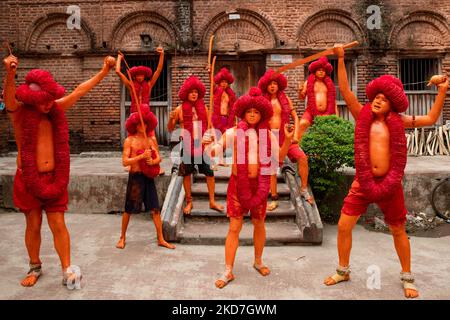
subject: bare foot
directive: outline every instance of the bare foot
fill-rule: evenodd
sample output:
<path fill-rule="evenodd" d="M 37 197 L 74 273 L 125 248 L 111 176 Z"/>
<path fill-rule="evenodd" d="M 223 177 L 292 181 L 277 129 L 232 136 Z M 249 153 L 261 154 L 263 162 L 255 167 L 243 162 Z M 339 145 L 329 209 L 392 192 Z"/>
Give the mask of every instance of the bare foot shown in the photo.
<path fill-rule="evenodd" d="M 33 275 L 28 275 L 21 281 L 21 285 L 25 287 L 31 287 L 35 285 L 37 283 L 39 276 Z"/>
<path fill-rule="evenodd" d="M 270 269 L 266 266 L 262 265 L 264 264 L 259 265 L 255 263 L 254 263 L 253 267 L 263 276 L 266 276 L 270 274 Z"/>
<path fill-rule="evenodd" d="M 235 279 L 234 275 L 232 273 L 226 274 L 228 273 L 224 273 L 219 279 L 215 281 L 215 286 L 220 289 L 224 288 L 227 284 Z"/>
<path fill-rule="evenodd" d="M 116 245 L 116 248 L 123 249 L 125 248 L 126 242 L 125 243 L 125 238 L 122 238 L 122 236 Z"/>
<path fill-rule="evenodd" d="M 419 295 L 418 291 L 413 289 L 404 289 L 404 293 L 406 298 L 417 298 Z"/>
<path fill-rule="evenodd" d="M 342 276 L 336 273 L 335 275 L 329 277 L 324 280 L 324 284 L 328 286 L 334 285 L 340 282 L 346 281 L 350 280 L 350 275 L 348 274 L 346 274 Z"/>
<path fill-rule="evenodd" d="M 177 247 L 174 245 L 169 243 L 164 240 L 158 240 L 158 246 L 165 247 L 170 249 L 174 249 Z"/>
<path fill-rule="evenodd" d="M 278 201 L 272 201 L 267 207 L 267 211 L 271 211 L 275 210 L 278 206 Z"/>
<path fill-rule="evenodd" d="M 214 202 L 212 204 L 210 201 L 210 208 L 217 211 L 222 212 L 224 211 L 224 206 L 220 205 L 218 205 L 218 204 Z"/>
<path fill-rule="evenodd" d="M 190 215 L 193 207 L 193 203 L 192 202 L 188 202 L 185 207 L 183 211 L 184 214 L 186 215 Z"/>

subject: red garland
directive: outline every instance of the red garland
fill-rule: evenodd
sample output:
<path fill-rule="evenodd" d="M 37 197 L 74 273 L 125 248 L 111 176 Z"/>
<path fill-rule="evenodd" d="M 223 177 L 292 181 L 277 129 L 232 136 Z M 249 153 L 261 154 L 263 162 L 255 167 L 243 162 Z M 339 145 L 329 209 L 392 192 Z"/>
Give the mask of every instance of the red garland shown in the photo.
<path fill-rule="evenodd" d="M 139 165 L 141 170 L 144 175 L 150 178 L 153 178 L 158 176 L 160 172 L 160 165 L 158 164 L 151 165 L 147 164 L 147 160 L 145 159 L 141 159 L 143 160 L 139 160 Z M 151 150 L 151 157 L 153 160 L 157 158 L 156 152 L 155 150 Z M 136 154 L 139 155 L 145 152 L 141 149 L 137 150 Z"/>
<path fill-rule="evenodd" d="M 140 103 L 143 104 L 149 105 L 150 99 L 150 88 L 147 82 L 143 80 L 140 84 L 138 81 L 133 81 L 132 84 L 139 99 L 141 100 Z M 132 101 L 131 102 L 130 113 L 137 112 L 137 108 L 138 102 L 135 101 L 134 96 L 132 93 L 131 97 Z"/>
<path fill-rule="evenodd" d="M 258 179 L 258 187 L 256 192 L 252 194 L 251 191 L 250 181 L 248 175 L 248 162 L 249 142 L 249 138 L 246 133 L 245 138 L 245 164 L 237 164 L 237 192 L 240 204 L 246 210 L 260 206 L 267 199 L 270 187 L 270 175 L 261 175 L 261 167 L 270 167 L 270 162 L 267 164 L 260 164 Z M 271 158 L 271 147 L 270 132 L 268 122 L 268 120 L 263 120 L 255 129 L 258 135 L 258 141 L 260 130 L 267 130 L 267 144 L 268 152 L 267 156 Z M 245 132 L 249 129 L 249 125 L 245 120 L 241 120 L 237 125 L 237 129 L 241 129 Z"/>
<path fill-rule="evenodd" d="M 199 120 L 202 124 L 201 136 L 203 136 L 207 129 L 207 114 L 205 105 L 203 99 L 199 98 L 194 104 L 187 100 L 182 103 L 183 121 L 183 129 L 190 133 L 190 138 L 183 134 L 184 148 L 185 152 L 188 152 L 187 148 L 185 143 L 190 140 L 191 146 L 191 154 L 193 154 L 194 148 L 194 143 L 193 120 L 193 116 L 192 107 L 195 107 L 196 112 Z M 202 149 L 203 151 L 203 144 Z"/>
<path fill-rule="evenodd" d="M 285 138 L 284 133 L 284 128 L 285 124 L 289 124 L 290 122 L 290 117 L 291 109 L 288 98 L 284 92 L 285 91 L 278 91 L 277 94 L 277 98 L 281 106 L 281 123 L 279 131 L 279 145 L 281 146 L 283 143 Z M 271 97 L 269 93 L 266 92 L 264 95 L 269 101 L 271 101 Z"/>
<path fill-rule="evenodd" d="M 236 100 L 235 92 L 228 86 L 225 90 L 229 97 L 229 104 L 228 108 L 229 112 L 228 119 L 228 123 L 225 127 L 220 120 L 221 115 L 220 114 L 221 99 L 224 89 L 220 86 L 215 88 L 214 93 L 214 105 L 212 117 L 212 121 L 214 128 L 219 130 L 223 133 L 229 128 L 234 127 L 234 120 L 235 116 L 233 107 Z"/>
<path fill-rule="evenodd" d="M 370 131 L 371 125 L 374 119 L 374 116 L 371 110 L 371 105 L 369 102 L 361 111 L 357 120 L 355 130 L 355 157 L 356 175 L 362 191 L 369 200 L 376 202 L 389 199 L 396 189 L 400 187 L 407 159 L 407 154 L 406 141 L 403 123 L 399 114 L 395 112 L 390 112 L 386 118 L 386 123 L 389 129 L 390 137 L 390 168 L 388 173 L 384 176 L 379 178 L 375 178 L 372 173 L 372 168 L 370 158 Z"/>
<path fill-rule="evenodd" d="M 335 86 L 331 78 L 327 74 L 323 80 L 326 86 L 328 91 L 327 96 L 327 109 L 323 112 L 319 112 L 317 108 L 315 96 L 314 91 L 314 85 L 316 80 L 316 76 L 314 74 L 310 74 L 307 81 L 307 94 L 308 100 L 307 109 L 313 117 L 318 116 L 331 115 L 335 114 L 336 96 L 336 91 Z"/>
<path fill-rule="evenodd" d="M 58 198 L 66 189 L 69 182 L 70 161 L 69 137 L 67 120 L 63 110 L 55 103 L 54 104 L 48 115 L 52 123 L 54 144 L 55 162 L 54 178 L 52 183 L 47 184 L 40 178 L 37 166 L 37 144 L 39 123 L 44 115 L 31 106 L 25 105 L 23 109 L 22 123 L 21 160 L 23 175 L 23 179 L 28 192 L 41 199 L 49 200 Z"/>

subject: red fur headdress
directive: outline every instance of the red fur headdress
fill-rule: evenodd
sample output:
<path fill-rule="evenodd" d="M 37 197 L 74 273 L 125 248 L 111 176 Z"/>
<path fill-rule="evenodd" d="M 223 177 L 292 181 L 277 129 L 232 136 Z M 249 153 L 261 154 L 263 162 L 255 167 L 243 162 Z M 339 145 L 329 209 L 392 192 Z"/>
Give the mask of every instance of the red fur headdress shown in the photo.
<path fill-rule="evenodd" d="M 44 70 L 38 69 L 34 69 L 27 74 L 25 78 L 25 83 L 19 86 L 16 91 L 16 95 L 17 99 L 27 105 L 32 105 L 34 106 L 42 104 L 47 104 L 63 97 L 65 93 L 64 87 L 58 84 L 53 78 L 50 72 Z"/>
<path fill-rule="evenodd" d="M 189 92 L 194 89 L 198 89 L 198 100 L 202 99 L 205 95 L 206 89 L 205 87 L 198 77 L 194 76 L 189 76 L 191 77 L 187 78 L 181 87 L 178 94 L 179 98 L 183 101 L 187 101 Z"/>
<path fill-rule="evenodd" d="M 252 87 L 247 95 L 242 96 L 236 101 L 235 106 L 235 115 L 240 118 L 244 118 L 245 111 L 250 108 L 254 108 L 258 110 L 261 114 L 261 121 L 269 119 L 273 116 L 273 108 L 270 102 L 266 98 L 262 96 L 262 93 L 260 89 L 256 87 Z"/>
<path fill-rule="evenodd" d="M 156 117 L 150 110 L 149 106 L 144 104 L 142 106 L 141 104 L 141 109 L 142 115 L 144 122 L 147 126 L 146 132 L 149 135 L 151 131 L 155 130 L 156 127 L 158 123 L 158 121 Z M 129 135 L 134 135 L 137 131 L 137 127 L 140 123 L 140 119 L 139 114 L 138 112 L 133 112 L 129 117 L 126 122 L 126 128 Z"/>
<path fill-rule="evenodd" d="M 370 101 L 373 101 L 378 93 L 383 93 L 386 97 L 391 103 L 391 106 L 394 112 L 400 113 L 406 111 L 408 107 L 409 103 L 406 95 L 404 91 L 403 85 L 399 78 L 389 75 L 384 75 L 380 77 L 373 80 L 367 85 L 366 89 L 366 93 Z"/>
<path fill-rule="evenodd" d="M 233 76 L 228 69 L 224 67 L 214 76 L 214 82 L 217 84 L 221 84 L 219 83 L 223 80 L 227 81 L 229 85 L 233 83 L 234 82 L 234 78 Z"/>
<path fill-rule="evenodd" d="M 152 72 L 151 68 L 144 66 L 135 66 L 130 69 L 130 73 L 133 78 L 140 74 L 142 74 L 146 77 L 144 78 L 151 78 L 152 76 Z"/>
<path fill-rule="evenodd" d="M 276 81 L 278 85 L 278 89 L 279 91 L 283 91 L 286 89 L 287 85 L 287 81 L 286 77 L 282 74 L 276 74 L 274 70 L 270 69 L 266 71 L 266 72 L 260 79 L 258 83 L 258 87 L 260 88 L 262 92 L 267 92 L 267 88 L 271 81 Z"/>
<path fill-rule="evenodd" d="M 322 68 L 325 70 L 326 74 L 331 75 L 333 68 L 331 64 L 329 62 L 327 58 L 328 57 L 322 57 L 317 60 L 313 62 L 309 65 L 308 70 L 311 73 L 315 73 L 317 69 Z"/>

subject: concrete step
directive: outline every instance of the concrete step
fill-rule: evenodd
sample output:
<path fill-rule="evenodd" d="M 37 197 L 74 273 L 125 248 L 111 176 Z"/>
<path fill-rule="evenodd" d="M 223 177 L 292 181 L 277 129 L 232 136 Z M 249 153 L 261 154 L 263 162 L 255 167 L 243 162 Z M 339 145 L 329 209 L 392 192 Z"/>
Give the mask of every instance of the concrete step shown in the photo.
<path fill-rule="evenodd" d="M 204 200 L 199 200 L 194 202 L 194 207 L 190 215 L 184 216 L 185 220 L 185 224 L 191 221 L 205 221 L 209 220 L 214 221 L 228 221 L 226 214 L 226 202 L 218 202 L 225 206 L 224 213 L 213 210 L 209 208 L 209 202 Z M 283 219 L 289 221 L 294 221 L 296 216 L 295 209 L 290 200 L 286 200 L 282 201 L 279 201 L 279 205 L 278 208 L 272 211 L 267 211 L 266 216 L 266 220 Z M 244 219 L 250 219 L 250 215 L 246 215 Z"/>
<path fill-rule="evenodd" d="M 208 196 L 208 191 L 206 182 L 199 182 L 192 185 L 192 197 L 201 196 Z M 215 188 L 215 195 L 218 197 L 226 197 L 227 193 L 228 182 L 222 182 L 216 181 Z M 281 199 L 288 197 L 290 197 L 290 191 L 288 187 L 285 183 L 278 183 L 277 187 L 278 191 L 278 194 Z"/>
<path fill-rule="evenodd" d="M 231 174 L 231 166 L 229 167 L 217 166 L 218 170 L 214 171 L 214 175 L 216 182 L 219 181 L 228 181 Z M 205 175 L 201 174 L 196 174 L 194 177 L 194 181 L 197 182 L 202 182 L 206 181 Z M 281 174 L 281 173 L 277 175 L 277 178 L 278 182 L 284 182 L 284 178 Z"/>
<path fill-rule="evenodd" d="M 200 221 L 196 222 L 192 221 L 185 224 L 183 228 L 179 231 L 178 237 L 181 243 L 197 245 L 224 245 L 230 224 L 222 222 Z M 272 246 L 289 245 L 295 245 L 310 244 L 302 242 L 302 235 L 295 222 L 279 221 L 274 222 L 266 221 L 266 245 Z M 250 220 L 244 220 L 244 224 L 240 234 L 240 245 L 253 245 L 253 226 Z"/>

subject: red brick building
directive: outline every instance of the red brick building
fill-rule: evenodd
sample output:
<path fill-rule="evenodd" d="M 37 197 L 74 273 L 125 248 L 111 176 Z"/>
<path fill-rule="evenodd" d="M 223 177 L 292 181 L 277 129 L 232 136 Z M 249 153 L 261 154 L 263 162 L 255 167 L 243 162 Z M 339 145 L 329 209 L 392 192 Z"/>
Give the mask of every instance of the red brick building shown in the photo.
<path fill-rule="evenodd" d="M 130 65 L 141 64 L 155 66 L 158 58 L 154 50 L 159 43 L 165 47 L 166 57 L 164 70 L 152 95 L 152 107 L 161 122 L 157 132 L 160 143 L 167 144 L 166 121 L 170 109 L 178 103 L 177 92 L 181 84 L 188 75 L 195 74 L 202 78 L 209 91 L 208 75 L 205 70 L 210 36 L 215 35 L 213 55 L 217 55 L 216 70 L 227 65 L 237 78 L 234 88 L 239 95 L 255 84 L 266 68 L 276 67 L 319 51 L 336 43 L 345 43 L 358 40 L 361 44 L 347 52 L 348 73 L 353 87 L 361 101 L 365 101 L 365 85 L 376 76 L 387 73 L 400 77 L 406 85 L 411 107 L 409 112 L 419 114 L 427 111 L 436 92 L 426 87 L 424 82 L 433 73 L 450 73 L 450 1 L 422 0 L 410 1 L 404 0 L 380 1 L 343 0 L 338 2 L 319 0 L 255 0 L 251 1 L 187 0 L 170 1 L 124 0 L 3 0 L 0 5 L 0 39 L 11 43 L 15 54 L 20 58 L 17 83 L 21 83 L 26 73 L 33 68 L 48 69 L 69 93 L 77 85 L 99 71 L 104 56 L 122 51 Z M 113 70 L 105 80 L 68 112 L 72 152 L 92 150 L 119 150 L 125 133 L 123 129 L 130 99 Z M 301 114 L 305 106 L 297 100 L 297 85 L 307 77 L 304 66 L 286 72 L 289 82 L 288 92 Z M 0 153 L 15 150 L 12 130 L 4 111 L 0 116 Z M 369 5 L 378 5 L 380 9 L 381 25 L 373 30 L 369 27 L 374 11 L 367 13 Z M 73 11 L 67 10 L 70 5 L 77 5 L 80 11 L 80 28 L 70 29 L 66 21 L 74 22 Z M 450 97 L 446 102 L 441 122 L 450 120 Z M 0 68 L 0 76 L 4 78 L 4 68 Z"/>

